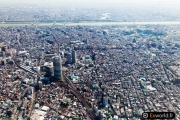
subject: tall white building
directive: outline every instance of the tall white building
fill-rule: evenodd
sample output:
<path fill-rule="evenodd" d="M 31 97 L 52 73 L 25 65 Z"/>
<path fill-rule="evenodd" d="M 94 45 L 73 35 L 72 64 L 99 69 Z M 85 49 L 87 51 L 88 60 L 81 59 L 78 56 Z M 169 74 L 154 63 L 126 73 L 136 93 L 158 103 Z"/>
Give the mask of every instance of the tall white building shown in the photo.
<path fill-rule="evenodd" d="M 53 63 L 54 71 L 54 75 L 55 79 L 60 80 L 62 80 L 63 75 L 62 74 L 62 61 L 60 56 L 57 56 L 53 57 Z"/>
<path fill-rule="evenodd" d="M 42 81 L 38 81 L 38 85 L 40 90 L 42 90 L 43 86 Z"/>

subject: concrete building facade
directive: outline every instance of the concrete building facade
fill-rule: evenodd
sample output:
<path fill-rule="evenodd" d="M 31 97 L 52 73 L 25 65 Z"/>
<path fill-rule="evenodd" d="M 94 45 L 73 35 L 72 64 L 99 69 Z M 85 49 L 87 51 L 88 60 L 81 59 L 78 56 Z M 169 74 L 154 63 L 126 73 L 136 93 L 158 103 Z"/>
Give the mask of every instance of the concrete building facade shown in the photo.
<path fill-rule="evenodd" d="M 60 56 L 55 56 L 54 58 L 53 56 L 53 60 L 54 74 L 54 78 L 60 80 L 62 80 L 62 65 L 61 61 L 62 63 L 61 58 Z"/>

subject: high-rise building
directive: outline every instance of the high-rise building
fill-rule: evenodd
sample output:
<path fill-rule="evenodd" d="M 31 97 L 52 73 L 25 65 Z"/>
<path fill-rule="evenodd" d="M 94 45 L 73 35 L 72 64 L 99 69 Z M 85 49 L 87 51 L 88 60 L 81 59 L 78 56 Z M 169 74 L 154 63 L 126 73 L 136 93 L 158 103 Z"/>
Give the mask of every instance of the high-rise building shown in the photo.
<path fill-rule="evenodd" d="M 54 76 L 54 71 L 53 66 L 46 66 L 44 67 L 46 72 L 46 76 L 50 77 Z"/>
<path fill-rule="evenodd" d="M 64 58 L 64 51 L 61 51 L 60 53 L 62 58 Z"/>
<path fill-rule="evenodd" d="M 54 71 L 53 62 L 45 62 L 43 68 L 43 69 L 46 73 L 47 78 L 48 77 L 50 77 L 54 76 Z"/>
<path fill-rule="evenodd" d="M 62 76 L 63 78 L 62 73 L 62 65 L 61 61 L 62 63 L 61 58 L 60 56 L 56 56 L 54 57 L 53 58 L 53 63 L 54 71 L 54 75 L 55 79 L 60 80 L 62 80 Z"/>
<path fill-rule="evenodd" d="M 67 51 L 70 53 L 71 52 L 71 48 L 69 47 L 67 47 Z"/>
<path fill-rule="evenodd" d="M 77 60 L 76 55 L 76 51 L 73 50 L 72 53 L 72 62 L 75 63 L 76 63 Z"/>
<path fill-rule="evenodd" d="M 1 60 L 0 61 L 1 65 L 6 65 L 6 59 L 5 58 Z"/>
<path fill-rule="evenodd" d="M 96 60 L 96 55 L 94 51 L 92 53 L 92 60 Z"/>
<path fill-rule="evenodd" d="M 43 87 L 42 81 L 38 81 L 38 86 L 41 91 Z"/>
<path fill-rule="evenodd" d="M 108 104 L 108 98 L 109 97 L 105 96 L 103 98 L 103 106 L 109 105 Z"/>
<path fill-rule="evenodd" d="M 67 62 L 69 65 L 72 61 L 72 57 L 71 53 L 68 53 L 67 56 Z"/>
<path fill-rule="evenodd" d="M 86 40 L 86 44 L 89 44 L 89 40 L 87 38 Z"/>
<path fill-rule="evenodd" d="M 4 47 L 3 45 L 1 51 L 4 51 L 5 52 L 7 48 L 4 44 Z"/>

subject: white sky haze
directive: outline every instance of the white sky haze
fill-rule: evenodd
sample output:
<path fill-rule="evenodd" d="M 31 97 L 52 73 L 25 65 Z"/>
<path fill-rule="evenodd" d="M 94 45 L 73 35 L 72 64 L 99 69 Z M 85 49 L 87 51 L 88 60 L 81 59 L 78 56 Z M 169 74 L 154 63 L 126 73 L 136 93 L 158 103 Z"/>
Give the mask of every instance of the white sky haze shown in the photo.
<path fill-rule="evenodd" d="M 138 5 L 180 5 L 180 0 L 0 0 L 0 4 L 7 3 L 18 3 L 16 4 L 27 3 L 38 4 L 42 3 L 59 4 L 79 4 L 100 5 L 107 4 L 116 5 L 121 4 Z"/>

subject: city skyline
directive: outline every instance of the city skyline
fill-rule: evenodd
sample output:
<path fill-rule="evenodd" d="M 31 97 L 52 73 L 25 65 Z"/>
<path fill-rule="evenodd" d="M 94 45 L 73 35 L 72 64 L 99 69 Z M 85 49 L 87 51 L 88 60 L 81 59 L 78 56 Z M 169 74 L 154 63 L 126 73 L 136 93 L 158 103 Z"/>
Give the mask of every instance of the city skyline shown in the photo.
<path fill-rule="evenodd" d="M 165 117 L 168 119 L 180 120 L 180 20 L 180 9 L 178 0 L 108 0 L 44 0 L 0 0 L 0 9 L 0 119 L 7 120 L 76 120 L 140 120 L 147 117 L 147 112 L 156 112 L 156 116 Z M 167 112 L 162 114 L 157 112 Z"/>

